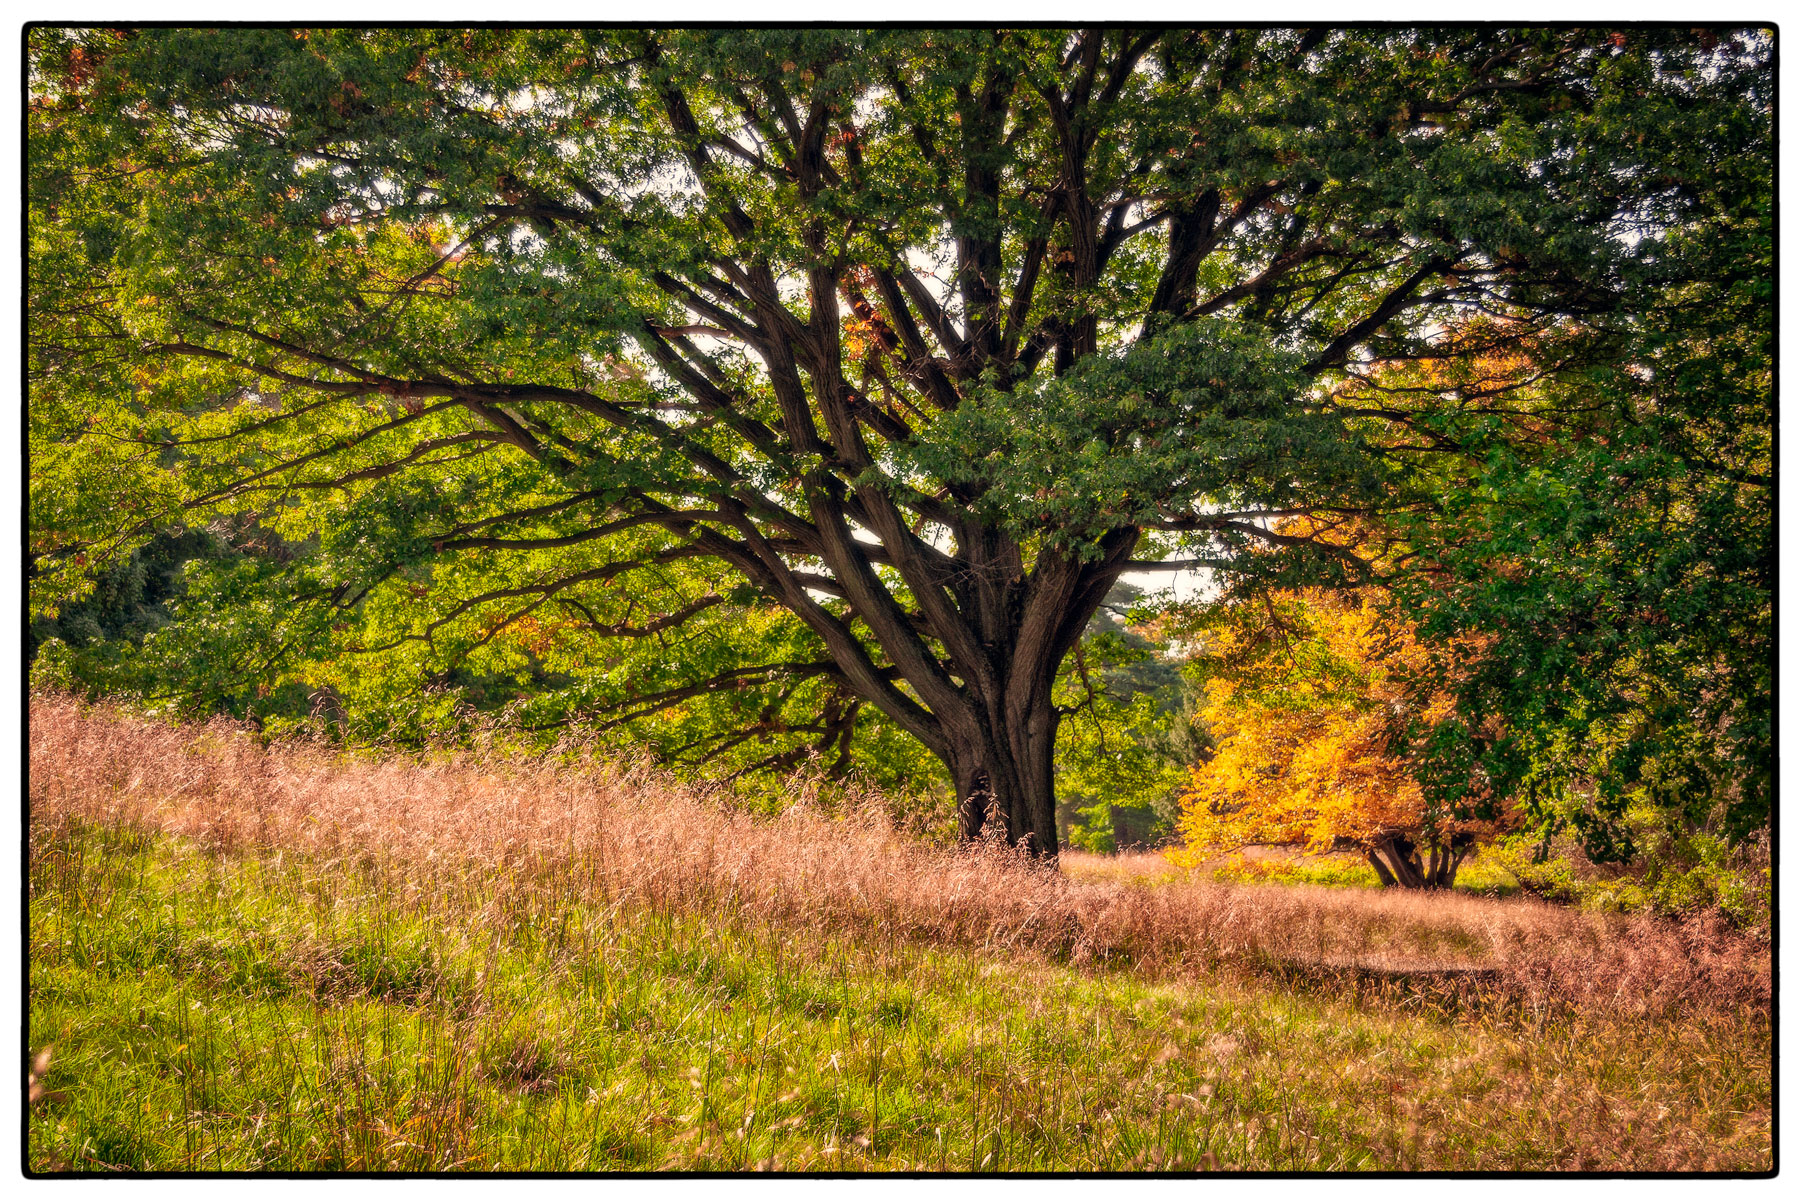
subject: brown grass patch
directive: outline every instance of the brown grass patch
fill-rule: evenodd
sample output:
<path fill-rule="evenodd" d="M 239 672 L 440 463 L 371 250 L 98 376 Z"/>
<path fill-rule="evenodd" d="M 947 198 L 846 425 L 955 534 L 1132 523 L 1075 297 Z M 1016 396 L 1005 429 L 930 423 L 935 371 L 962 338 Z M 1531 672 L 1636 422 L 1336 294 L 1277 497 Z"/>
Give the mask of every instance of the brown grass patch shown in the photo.
<path fill-rule="evenodd" d="M 528 911 L 547 880 L 605 901 L 687 912 L 729 909 L 799 928 L 849 930 L 898 942 L 933 941 L 1177 975 L 1231 968 L 1351 976 L 1411 971 L 1535 1003 L 1560 1002 L 1624 1013 L 1769 1007 L 1772 971 L 1768 946 L 1705 916 L 1682 922 L 1577 912 L 1530 899 L 1182 882 L 1150 888 L 1113 879 L 1076 880 L 993 847 L 946 850 L 899 834 L 872 797 L 835 817 L 801 794 L 793 806 L 774 818 L 736 811 L 719 794 L 683 784 L 647 765 L 619 762 L 591 742 L 569 741 L 548 754 L 464 753 L 352 755 L 303 741 L 265 745 L 228 721 L 179 727 L 137 717 L 117 707 L 45 693 L 31 701 L 29 801 L 34 835 L 71 819 L 182 836 L 221 850 L 257 846 L 308 853 L 355 872 L 398 861 L 414 872 L 452 874 L 475 860 L 501 870 L 510 883 L 489 900 L 498 909 Z M 1444 974 L 1471 965 L 1483 973 Z"/>

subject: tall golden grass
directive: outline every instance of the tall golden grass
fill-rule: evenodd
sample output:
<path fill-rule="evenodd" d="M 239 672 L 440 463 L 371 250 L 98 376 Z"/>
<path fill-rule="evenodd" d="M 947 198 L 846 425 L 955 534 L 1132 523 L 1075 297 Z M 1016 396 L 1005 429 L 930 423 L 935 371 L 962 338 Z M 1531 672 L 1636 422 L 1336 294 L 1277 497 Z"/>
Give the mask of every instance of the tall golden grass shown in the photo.
<path fill-rule="evenodd" d="M 300 740 L 266 745 L 228 721 L 183 727 L 141 718 L 116 706 L 48 693 L 33 696 L 30 709 L 29 798 L 33 835 L 75 820 L 173 833 L 222 850 L 262 846 L 360 862 L 378 859 L 448 880 L 475 862 L 500 867 L 517 888 L 548 880 L 617 902 L 697 913 L 726 908 L 771 922 L 905 940 L 926 940 L 1176 976 L 1237 969 L 1345 976 L 1442 976 L 1445 985 L 1537 1003 L 1571 1004 L 1625 1014 L 1711 1009 L 1768 1010 L 1772 992 L 1769 948 L 1705 914 L 1683 921 L 1583 913 L 1529 899 L 1187 882 L 1148 887 L 1115 881 L 1080 882 L 991 845 L 970 850 L 935 846 L 897 831 L 876 796 L 825 807 L 803 786 L 787 810 L 771 817 L 734 808 L 723 794 L 686 785 L 642 762 L 623 761 L 595 740 L 569 739 L 549 753 L 527 755 L 500 749 L 425 754 L 353 754 Z"/>

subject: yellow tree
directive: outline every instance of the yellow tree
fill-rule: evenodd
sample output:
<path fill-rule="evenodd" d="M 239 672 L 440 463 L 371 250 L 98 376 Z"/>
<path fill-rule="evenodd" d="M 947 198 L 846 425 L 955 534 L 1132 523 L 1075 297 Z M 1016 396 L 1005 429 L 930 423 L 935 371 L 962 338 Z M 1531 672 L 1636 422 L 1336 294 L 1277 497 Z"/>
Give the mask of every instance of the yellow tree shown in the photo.
<path fill-rule="evenodd" d="M 1184 844 L 1172 857 L 1190 865 L 1212 851 L 1254 844 L 1298 845 L 1315 850 L 1361 847 L 1385 886 L 1449 888 L 1461 863 L 1492 824 L 1448 819 L 1429 810 L 1404 754 L 1395 750 L 1396 733 L 1415 717 L 1430 725 L 1450 712 L 1449 696 L 1435 695 L 1420 712 L 1399 677 L 1424 654 L 1411 629 L 1383 619 L 1374 592 L 1353 596 L 1311 589 L 1264 594 L 1255 601 L 1226 606 L 1206 618 L 1199 661 L 1207 677 L 1204 714 L 1216 751 L 1193 771 L 1179 821 Z"/>

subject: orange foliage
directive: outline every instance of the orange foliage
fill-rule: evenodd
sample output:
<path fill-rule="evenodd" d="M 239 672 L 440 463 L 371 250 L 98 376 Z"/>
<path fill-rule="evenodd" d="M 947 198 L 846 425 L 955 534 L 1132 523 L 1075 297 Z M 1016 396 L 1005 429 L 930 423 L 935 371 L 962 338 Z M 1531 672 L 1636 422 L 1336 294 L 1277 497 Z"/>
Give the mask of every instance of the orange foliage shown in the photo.
<path fill-rule="evenodd" d="M 1190 865 L 1215 850 L 1254 844 L 1296 844 L 1323 850 L 1345 840 L 1366 844 L 1382 829 L 1419 829 L 1425 818 L 1424 798 L 1404 759 L 1389 750 L 1396 723 L 1414 714 L 1395 676 L 1398 668 L 1419 663 L 1424 653 L 1409 629 L 1395 629 L 1380 617 L 1373 594 L 1357 599 L 1315 590 L 1280 594 L 1261 607 L 1237 606 L 1217 618 L 1207 633 L 1206 657 L 1212 670 L 1202 715 L 1216 743 L 1216 753 L 1193 771 L 1179 824 L 1186 845 L 1171 856 Z M 1439 696 L 1420 714 L 1428 723 L 1448 714 L 1449 697 Z"/>

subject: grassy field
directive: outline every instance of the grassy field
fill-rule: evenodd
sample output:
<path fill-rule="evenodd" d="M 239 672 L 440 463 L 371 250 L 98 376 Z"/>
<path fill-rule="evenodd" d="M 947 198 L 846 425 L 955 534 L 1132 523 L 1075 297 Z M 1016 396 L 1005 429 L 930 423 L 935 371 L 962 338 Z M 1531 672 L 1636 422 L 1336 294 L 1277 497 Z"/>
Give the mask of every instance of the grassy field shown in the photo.
<path fill-rule="evenodd" d="M 691 1170 L 1768 1169 L 1771 1155 L 1768 947 L 1710 922 L 1609 918 L 1516 899 L 1400 896 L 1348 889 L 1119 880 L 920 844 L 892 830 L 872 805 L 835 817 L 810 804 L 760 819 L 640 770 L 594 765 L 579 746 L 555 757 L 350 758 L 303 744 L 264 749 L 224 726 L 177 729 L 39 696 L 31 717 L 30 1040 L 50 1055 L 30 1121 L 29 1164 L 39 1170 Z"/>

